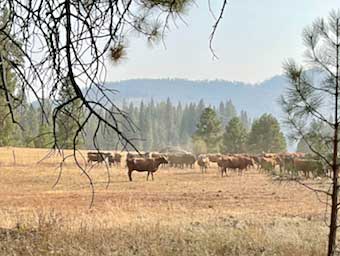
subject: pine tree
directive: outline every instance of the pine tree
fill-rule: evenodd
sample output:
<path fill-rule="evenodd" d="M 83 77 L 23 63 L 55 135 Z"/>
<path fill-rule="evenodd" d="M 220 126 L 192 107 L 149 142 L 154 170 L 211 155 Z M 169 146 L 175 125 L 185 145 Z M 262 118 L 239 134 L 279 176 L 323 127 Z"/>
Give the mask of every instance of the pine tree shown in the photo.
<path fill-rule="evenodd" d="M 215 111 L 211 108 L 205 108 L 202 113 L 200 117 L 199 121 L 197 125 L 197 129 L 193 136 L 193 141 L 198 140 L 203 140 L 205 143 L 209 152 L 217 152 L 219 151 L 221 135 L 222 132 L 221 127 L 221 123 Z"/>
<path fill-rule="evenodd" d="M 241 121 L 239 117 L 233 117 L 229 122 L 225 128 L 225 131 L 223 135 L 223 152 L 226 153 L 244 153 L 246 149 L 247 132 Z"/>
<path fill-rule="evenodd" d="M 260 118 L 255 120 L 252 125 L 251 130 L 249 134 L 247 143 L 249 151 L 253 153 L 257 153 L 268 152 L 274 153 L 286 151 L 286 143 L 285 138 L 283 134 L 280 129 L 280 126 L 276 118 L 269 114 L 263 114 Z"/>
<path fill-rule="evenodd" d="M 150 104 L 149 103 L 145 110 L 145 126 L 144 137 L 145 139 L 143 145 L 143 150 L 146 151 L 151 151 L 153 146 L 153 127 L 152 122 L 153 118 L 152 111 Z"/>
<path fill-rule="evenodd" d="M 303 37 L 305 48 L 305 60 L 304 65 L 299 65 L 293 60 L 287 61 L 284 65 L 285 74 L 289 85 L 281 99 L 283 110 L 286 115 L 286 122 L 292 129 L 291 137 L 303 139 L 313 153 L 321 159 L 326 169 L 330 170 L 329 181 L 330 186 L 324 190 L 320 190 L 320 187 L 315 187 L 314 192 L 322 192 L 326 195 L 325 202 L 330 209 L 329 214 L 328 250 L 327 255 L 329 256 L 338 255 L 338 241 L 337 237 L 339 225 L 338 223 L 339 203 L 339 141 L 340 125 L 339 110 L 340 82 L 340 9 L 332 11 L 327 19 L 319 18 L 303 31 Z M 330 132 L 324 136 L 317 131 L 317 143 L 314 142 L 315 136 L 310 137 L 309 125 L 312 121 L 323 124 L 328 127 Z M 323 152 L 323 148 L 327 148 L 327 152 Z M 330 115 L 334 118 L 329 118 L 325 115 Z"/>
<path fill-rule="evenodd" d="M 59 115 L 57 121 L 57 135 L 56 133 L 57 139 L 58 147 L 65 149 L 70 149 L 74 147 L 74 139 L 76 135 L 78 128 L 78 122 L 80 122 L 84 115 L 80 100 L 76 100 L 68 104 L 64 109 Z M 70 100 L 74 96 L 74 92 L 72 87 L 68 85 L 69 81 L 65 81 L 59 93 L 59 101 L 64 103 Z M 84 140 L 80 133 L 77 139 L 75 142 L 78 148 L 84 145 Z"/>
<path fill-rule="evenodd" d="M 189 107 L 190 106 L 186 105 L 183 110 L 182 117 L 180 123 L 179 134 L 179 138 L 181 142 L 181 144 L 185 145 L 189 143 L 190 141 L 190 136 L 189 132 L 190 128 L 190 121 L 189 121 L 191 117 L 190 116 Z"/>
<path fill-rule="evenodd" d="M 7 9 L 3 9 L 1 13 L 0 22 L 0 27 L 5 30 L 0 32 L 0 53 L 2 61 L 0 59 L 0 65 L 1 71 L 4 70 L 4 72 L 0 72 L 0 146 L 5 146 L 9 145 L 14 142 L 17 138 L 13 138 L 13 125 L 10 113 L 9 114 L 8 102 L 7 98 L 12 101 L 13 97 L 7 95 L 15 95 L 15 92 L 17 81 L 16 77 L 12 71 L 11 66 L 6 60 L 10 59 L 11 60 L 19 65 L 22 63 L 22 54 L 17 45 L 20 45 L 20 41 L 15 44 L 7 39 L 9 38 L 5 34 L 10 34 L 10 31 L 6 28 L 5 28 L 4 24 L 12 22 L 9 19 L 9 12 Z M 13 107 L 14 103 L 9 102 Z M 3 73 L 5 74 L 3 78 Z M 7 91 L 7 94 L 4 92 Z"/>
<path fill-rule="evenodd" d="M 194 140 L 193 141 L 193 152 L 195 155 L 206 154 L 208 153 L 208 149 L 206 143 L 202 139 L 198 138 Z"/>
<path fill-rule="evenodd" d="M 38 112 L 33 105 L 34 104 L 29 104 L 29 105 L 25 111 L 24 114 L 25 115 L 22 121 L 21 122 L 25 130 L 22 132 L 23 143 L 25 147 L 35 147 L 34 143 L 34 139 L 38 134 L 38 129 L 39 122 L 37 122 L 38 118 Z"/>
<path fill-rule="evenodd" d="M 165 109 L 164 118 L 166 133 L 166 144 L 169 145 L 173 145 L 173 139 L 175 131 L 174 120 L 174 116 L 172 104 L 170 100 L 170 98 L 167 98 Z"/>
<path fill-rule="evenodd" d="M 247 131 L 249 131 L 251 126 L 251 120 L 248 116 L 247 112 L 243 110 L 240 113 L 240 120 L 242 123 L 244 127 Z"/>
<path fill-rule="evenodd" d="M 38 135 L 34 137 L 33 144 L 34 142 L 34 147 L 39 148 L 46 148 L 51 147 L 51 146 L 53 142 L 52 129 L 46 122 L 41 122 L 38 129 Z"/>
<path fill-rule="evenodd" d="M 297 152 L 302 152 L 314 155 L 317 157 L 313 151 L 311 150 L 310 146 L 315 150 L 320 153 L 324 155 L 331 155 L 331 151 L 329 146 L 324 142 L 325 138 L 330 137 L 332 132 L 326 124 L 320 121 L 313 120 L 310 125 L 309 130 L 304 136 L 304 139 L 300 139 L 297 146 Z M 306 141 L 308 141 L 308 145 L 307 143 Z"/>
<path fill-rule="evenodd" d="M 225 109 L 224 116 L 225 124 L 227 124 L 232 118 L 237 116 L 237 114 L 236 109 L 231 100 L 228 100 L 225 105 Z"/>

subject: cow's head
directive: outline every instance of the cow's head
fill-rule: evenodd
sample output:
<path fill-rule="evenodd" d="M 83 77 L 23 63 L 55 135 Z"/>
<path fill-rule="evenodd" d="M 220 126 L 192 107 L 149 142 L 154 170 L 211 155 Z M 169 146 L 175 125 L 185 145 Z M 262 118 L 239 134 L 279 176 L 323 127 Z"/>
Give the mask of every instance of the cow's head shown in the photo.
<path fill-rule="evenodd" d="M 161 156 L 157 158 L 160 163 L 163 164 L 168 164 L 168 160 L 166 156 Z"/>

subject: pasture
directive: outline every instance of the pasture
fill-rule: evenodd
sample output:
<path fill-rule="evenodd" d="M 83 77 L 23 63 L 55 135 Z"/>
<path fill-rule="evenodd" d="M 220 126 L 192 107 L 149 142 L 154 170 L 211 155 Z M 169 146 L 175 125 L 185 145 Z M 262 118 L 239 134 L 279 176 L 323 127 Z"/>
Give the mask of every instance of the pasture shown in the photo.
<path fill-rule="evenodd" d="M 93 207 L 89 209 L 91 192 L 88 181 L 72 161 L 67 160 L 59 183 L 53 188 L 59 172 L 56 168 L 61 159 L 53 156 L 37 164 L 49 151 L 41 149 L 0 148 L 0 255 L 190 255 L 322 255 L 325 250 L 327 230 L 324 221 L 325 205 L 320 202 L 314 193 L 294 182 L 280 182 L 265 174 L 254 169 L 247 171 L 241 176 L 234 172 L 222 179 L 215 165 L 210 166 L 206 173 L 202 174 L 197 165 L 192 169 L 162 168 L 156 172 L 154 181 L 146 181 L 146 173 L 133 173 L 134 181 L 129 183 L 123 160 L 121 167 L 112 167 L 109 172 L 111 182 L 107 184 L 108 172 L 103 165 L 92 168 L 90 172 L 95 188 L 95 199 Z M 307 180 L 307 184 L 324 187 L 325 180 Z"/>

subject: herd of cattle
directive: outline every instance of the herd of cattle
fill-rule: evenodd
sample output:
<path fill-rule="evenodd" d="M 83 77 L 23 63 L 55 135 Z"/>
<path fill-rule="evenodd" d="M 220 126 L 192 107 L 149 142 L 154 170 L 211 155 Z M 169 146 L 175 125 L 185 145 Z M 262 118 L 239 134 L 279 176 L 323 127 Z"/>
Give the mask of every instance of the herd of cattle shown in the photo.
<path fill-rule="evenodd" d="M 157 171 L 161 165 L 166 165 L 177 168 L 194 168 L 195 162 L 199 166 L 202 173 L 206 172 L 208 168 L 213 165 L 217 166 L 222 177 L 228 175 L 228 172 L 235 171 L 240 175 L 249 168 L 255 168 L 259 170 L 270 171 L 277 170 L 282 174 L 286 174 L 296 176 L 304 176 L 308 178 L 326 176 L 328 171 L 324 166 L 321 161 L 308 157 L 302 153 L 287 153 L 267 154 L 265 153 L 257 155 L 243 154 L 229 154 L 225 155 L 219 154 L 204 154 L 196 156 L 190 152 L 182 152 L 160 153 L 159 152 L 135 153 L 130 152 L 126 154 L 126 166 L 128 170 L 128 176 L 130 181 L 132 181 L 132 171 L 147 172 L 147 181 L 151 173 L 152 181 L 153 179 L 153 173 Z M 104 162 L 110 166 L 115 165 L 120 167 L 124 154 L 116 152 L 115 154 L 99 152 L 89 152 L 87 155 L 89 164 Z"/>

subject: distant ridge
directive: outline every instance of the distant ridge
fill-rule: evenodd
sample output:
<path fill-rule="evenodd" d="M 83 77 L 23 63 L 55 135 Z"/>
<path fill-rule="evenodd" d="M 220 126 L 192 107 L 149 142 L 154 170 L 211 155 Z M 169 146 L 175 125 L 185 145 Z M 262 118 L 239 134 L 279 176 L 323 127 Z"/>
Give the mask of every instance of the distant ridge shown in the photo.
<path fill-rule="evenodd" d="M 149 101 L 152 99 L 155 101 L 163 101 L 168 98 L 175 103 L 179 102 L 184 103 L 197 102 L 202 98 L 206 104 L 218 106 L 221 101 L 225 101 L 231 99 L 233 103 L 238 111 L 245 110 L 252 117 L 257 117 L 265 112 L 273 114 L 277 117 L 282 117 L 280 107 L 277 102 L 287 83 L 284 77 L 279 75 L 271 78 L 260 83 L 253 84 L 234 81 L 214 80 L 208 80 L 196 81 L 181 79 L 137 79 L 106 83 L 106 87 L 119 91 L 113 98 L 116 102 L 121 103 L 124 99 L 127 103 L 132 102 Z"/>

